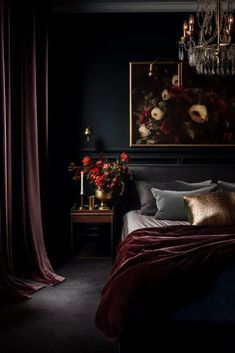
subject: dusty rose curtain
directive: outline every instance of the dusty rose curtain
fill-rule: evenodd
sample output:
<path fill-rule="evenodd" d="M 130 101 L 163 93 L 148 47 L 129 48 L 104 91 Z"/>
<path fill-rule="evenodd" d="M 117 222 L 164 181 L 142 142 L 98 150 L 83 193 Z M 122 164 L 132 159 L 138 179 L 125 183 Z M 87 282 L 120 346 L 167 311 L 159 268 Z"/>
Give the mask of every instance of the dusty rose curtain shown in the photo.
<path fill-rule="evenodd" d="M 48 95 L 47 86 L 48 82 L 47 61 L 48 50 L 47 41 L 47 24 L 45 16 L 47 11 L 42 1 L 14 1 L 0 0 L 0 83 L 1 87 L 0 96 L 0 231 L 0 292 L 12 297 L 27 298 L 36 290 L 47 284 L 52 285 L 60 282 L 65 279 L 54 272 L 46 253 L 42 222 L 42 202 L 41 197 L 45 192 L 45 174 L 47 170 L 47 157 Z"/>

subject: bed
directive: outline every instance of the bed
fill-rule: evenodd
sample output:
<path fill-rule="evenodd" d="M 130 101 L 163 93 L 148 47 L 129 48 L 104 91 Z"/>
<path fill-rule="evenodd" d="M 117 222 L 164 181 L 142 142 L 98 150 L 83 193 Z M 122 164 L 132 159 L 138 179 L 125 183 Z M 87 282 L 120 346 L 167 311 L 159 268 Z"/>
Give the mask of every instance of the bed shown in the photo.
<path fill-rule="evenodd" d="M 165 196 L 168 183 L 173 184 L 177 180 L 182 180 L 190 184 L 209 180 L 218 187 L 218 181 L 225 181 L 226 192 L 216 194 L 234 195 L 235 165 L 130 165 L 133 179 L 127 189 L 123 219 L 121 239 L 117 252 L 117 258 L 107 282 L 104 287 L 96 316 L 96 323 L 99 330 L 109 338 L 119 342 L 121 353 L 137 351 L 150 352 L 171 352 L 178 349 L 182 352 L 207 351 L 233 352 L 233 341 L 235 334 L 235 230 L 234 222 L 213 224 L 197 224 L 192 226 L 187 218 L 178 219 L 178 214 L 171 220 L 171 214 L 178 210 L 178 206 L 161 213 L 164 219 L 158 219 L 152 214 L 142 214 L 143 206 L 138 187 L 138 182 L 151 184 L 153 180 L 159 187 L 161 183 L 164 189 L 158 193 Z M 203 185 L 200 189 L 205 188 L 205 197 L 217 190 Z M 183 197 L 190 200 L 198 199 L 198 194 L 193 192 L 191 196 L 187 196 L 191 191 L 187 190 L 187 195 Z M 173 197 L 170 188 L 168 194 Z M 233 217 L 234 211 L 228 216 Z"/>
<path fill-rule="evenodd" d="M 131 210 L 127 212 L 126 212 L 124 216 L 123 217 L 123 223 L 121 235 L 121 240 L 124 240 L 127 236 L 129 234 L 138 229 L 143 228 L 163 227 L 177 225 L 185 225 L 190 224 L 186 221 L 168 220 L 158 220 L 153 217 L 155 216 L 150 216 L 141 214 L 140 210 Z"/>

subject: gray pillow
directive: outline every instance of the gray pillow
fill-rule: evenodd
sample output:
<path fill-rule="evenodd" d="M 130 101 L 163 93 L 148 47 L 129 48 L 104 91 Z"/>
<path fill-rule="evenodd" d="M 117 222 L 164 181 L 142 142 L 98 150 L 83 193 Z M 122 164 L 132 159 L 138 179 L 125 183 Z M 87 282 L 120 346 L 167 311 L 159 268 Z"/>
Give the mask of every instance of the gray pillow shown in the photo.
<path fill-rule="evenodd" d="M 218 183 L 219 189 L 221 191 L 229 192 L 230 191 L 235 191 L 235 183 L 228 182 L 224 181 L 220 181 L 219 179 Z"/>
<path fill-rule="evenodd" d="M 187 218 L 187 213 L 184 202 L 183 196 L 186 196 L 202 194 L 210 192 L 215 191 L 218 185 L 212 185 L 203 188 L 191 191 L 180 191 L 160 190 L 153 187 L 151 190 L 156 200 L 158 210 L 155 215 L 156 220 L 157 219 L 180 220 L 187 221 L 188 217 Z"/>
<path fill-rule="evenodd" d="M 179 180 L 176 180 L 176 182 L 177 190 L 182 191 L 194 190 L 205 187 L 212 184 L 212 180 L 208 180 L 200 182 L 192 183 L 187 182 Z"/>
<path fill-rule="evenodd" d="M 155 188 L 163 190 L 176 190 L 176 187 L 174 182 L 170 183 L 159 183 L 152 181 L 135 180 L 135 183 L 136 187 L 139 197 L 141 206 L 140 211 L 142 215 L 155 215 L 157 211 L 157 208 L 156 201 L 151 191 L 152 188 Z"/>

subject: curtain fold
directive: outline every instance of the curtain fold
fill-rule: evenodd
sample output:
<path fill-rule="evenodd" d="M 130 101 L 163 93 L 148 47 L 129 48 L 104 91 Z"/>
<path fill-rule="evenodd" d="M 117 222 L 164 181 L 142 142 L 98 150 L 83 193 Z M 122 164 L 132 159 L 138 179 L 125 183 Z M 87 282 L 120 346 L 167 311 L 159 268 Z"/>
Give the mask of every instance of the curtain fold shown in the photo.
<path fill-rule="evenodd" d="M 27 298 L 35 291 L 47 284 L 51 285 L 59 283 L 65 279 L 55 273 L 47 256 L 44 240 L 44 233 L 42 219 L 42 204 L 41 195 L 45 194 L 45 184 L 40 181 L 47 171 L 48 133 L 48 46 L 46 14 L 47 10 L 43 1 L 14 1 L 0 0 L 0 78 L 1 82 L 0 103 L 0 138 L 1 142 L 0 149 L 1 164 L 0 173 L 0 291 L 14 297 Z"/>

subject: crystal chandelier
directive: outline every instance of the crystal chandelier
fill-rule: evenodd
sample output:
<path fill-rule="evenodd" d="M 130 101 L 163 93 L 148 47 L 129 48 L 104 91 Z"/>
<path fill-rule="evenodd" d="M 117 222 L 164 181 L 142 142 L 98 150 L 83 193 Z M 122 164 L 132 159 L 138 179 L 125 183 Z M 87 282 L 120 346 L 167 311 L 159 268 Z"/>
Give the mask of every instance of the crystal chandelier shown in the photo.
<path fill-rule="evenodd" d="M 184 51 L 187 51 L 188 62 L 190 66 L 194 67 L 197 73 L 207 75 L 215 75 L 224 76 L 235 75 L 235 44 L 231 44 L 232 38 L 232 34 L 234 19 L 232 12 L 233 12 L 232 1 L 208 0 L 203 1 L 199 0 L 196 15 L 197 22 L 192 14 L 189 18 L 189 21 L 184 21 L 183 26 L 183 35 L 179 42 L 179 60 L 184 61 Z M 198 24 L 195 26 L 195 21 Z"/>

